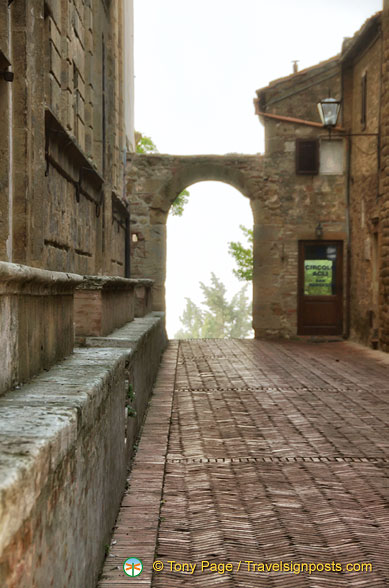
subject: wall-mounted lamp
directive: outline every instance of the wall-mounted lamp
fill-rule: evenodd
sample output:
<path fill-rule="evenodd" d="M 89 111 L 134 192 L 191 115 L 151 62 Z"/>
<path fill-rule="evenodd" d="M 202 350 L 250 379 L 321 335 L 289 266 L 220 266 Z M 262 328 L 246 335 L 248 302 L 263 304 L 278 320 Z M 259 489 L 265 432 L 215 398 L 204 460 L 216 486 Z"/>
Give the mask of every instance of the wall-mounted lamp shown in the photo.
<path fill-rule="evenodd" d="M 13 82 L 14 78 L 14 74 L 12 71 L 6 70 L 2 72 L 0 72 L 0 77 L 1 77 L 7 82 Z"/>
<path fill-rule="evenodd" d="M 320 221 L 319 222 L 315 229 L 315 234 L 317 239 L 321 239 L 323 236 L 323 228 Z"/>
<path fill-rule="evenodd" d="M 319 113 L 323 126 L 329 130 L 329 134 L 331 137 L 331 130 L 336 126 L 340 110 L 341 102 L 329 96 L 326 98 L 320 101 L 317 105 Z"/>

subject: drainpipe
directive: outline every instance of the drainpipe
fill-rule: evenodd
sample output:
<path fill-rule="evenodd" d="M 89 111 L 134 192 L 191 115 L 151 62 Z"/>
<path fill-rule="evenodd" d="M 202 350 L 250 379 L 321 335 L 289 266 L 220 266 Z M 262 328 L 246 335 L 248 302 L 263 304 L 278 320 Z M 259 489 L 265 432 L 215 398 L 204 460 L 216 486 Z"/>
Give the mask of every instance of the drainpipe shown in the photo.
<path fill-rule="evenodd" d="M 13 84 L 8 82 L 8 148 L 9 152 L 8 167 L 8 238 L 6 244 L 8 262 L 13 262 Z M 7 13 L 8 35 L 8 56 L 11 63 L 12 63 L 12 22 L 11 15 L 12 7 L 9 5 Z"/>
<path fill-rule="evenodd" d="M 347 242 L 346 263 L 347 278 L 346 283 L 346 321 L 345 338 L 350 338 L 351 308 L 351 302 L 350 298 L 351 292 L 351 241 L 350 218 L 350 197 L 351 175 L 351 161 L 352 137 L 347 137 L 347 168 L 346 172 L 347 176 L 346 195 L 346 238 Z"/>
<path fill-rule="evenodd" d="M 130 239 L 131 235 L 130 234 L 130 212 L 128 212 L 128 214 L 126 218 L 125 233 L 125 276 L 126 278 L 130 278 L 131 265 L 131 243 Z"/>

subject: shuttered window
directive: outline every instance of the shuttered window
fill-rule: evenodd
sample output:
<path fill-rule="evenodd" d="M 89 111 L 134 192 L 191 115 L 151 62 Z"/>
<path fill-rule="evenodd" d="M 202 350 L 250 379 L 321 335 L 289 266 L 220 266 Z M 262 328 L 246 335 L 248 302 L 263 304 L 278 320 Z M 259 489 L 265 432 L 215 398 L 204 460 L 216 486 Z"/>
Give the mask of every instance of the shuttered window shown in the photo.
<path fill-rule="evenodd" d="M 319 144 L 318 140 L 296 139 L 296 173 L 298 174 L 313 175 L 318 174 L 319 166 Z"/>

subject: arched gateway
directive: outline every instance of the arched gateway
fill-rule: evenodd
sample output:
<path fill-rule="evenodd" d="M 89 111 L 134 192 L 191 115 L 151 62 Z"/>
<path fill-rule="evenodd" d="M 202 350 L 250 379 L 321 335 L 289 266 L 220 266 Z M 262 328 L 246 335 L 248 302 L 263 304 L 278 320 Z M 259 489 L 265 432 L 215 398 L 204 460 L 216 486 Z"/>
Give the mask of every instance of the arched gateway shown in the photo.
<path fill-rule="evenodd" d="M 221 181 L 234 187 L 250 200 L 254 222 L 253 322 L 255 336 L 294 336 L 297 331 L 298 283 L 298 262 L 299 240 L 315 239 L 315 228 L 319 221 L 315 200 L 306 198 L 313 189 L 302 186 L 295 191 L 285 179 L 285 175 L 267 156 L 234 154 L 217 155 L 180 156 L 157 154 L 129 154 L 127 161 L 127 197 L 131 204 L 131 229 L 132 239 L 131 276 L 152 278 L 155 282 L 153 297 L 155 310 L 165 310 L 166 244 L 166 223 L 171 204 L 182 190 L 195 183 L 202 181 Z"/>

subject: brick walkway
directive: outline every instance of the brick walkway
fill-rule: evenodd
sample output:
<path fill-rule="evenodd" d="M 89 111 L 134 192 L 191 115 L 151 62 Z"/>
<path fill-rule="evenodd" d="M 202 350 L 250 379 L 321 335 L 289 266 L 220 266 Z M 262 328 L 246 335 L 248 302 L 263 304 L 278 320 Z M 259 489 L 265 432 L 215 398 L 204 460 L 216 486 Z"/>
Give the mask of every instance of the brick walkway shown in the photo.
<path fill-rule="evenodd" d="M 389 356 L 346 343 L 265 342 L 246 340 L 203 340 L 172 343 L 165 356 L 127 494 L 120 512 L 113 545 L 99 587 L 119 588 L 126 584 L 137 588 L 214 587 L 285 587 L 289 588 L 387 587 L 389 583 L 389 518 L 388 505 L 389 437 L 388 432 Z M 246 561 L 343 564 L 361 562 L 373 564 L 373 572 L 326 571 L 307 573 L 249 571 Z M 182 563 L 231 562 L 234 570 L 221 573 L 196 569 L 193 574 L 171 571 L 168 560 Z M 144 571 L 138 578 L 128 578 L 122 571 L 123 560 L 134 555 L 143 559 Z M 164 571 L 151 573 L 152 560 L 163 561 Z"/>

